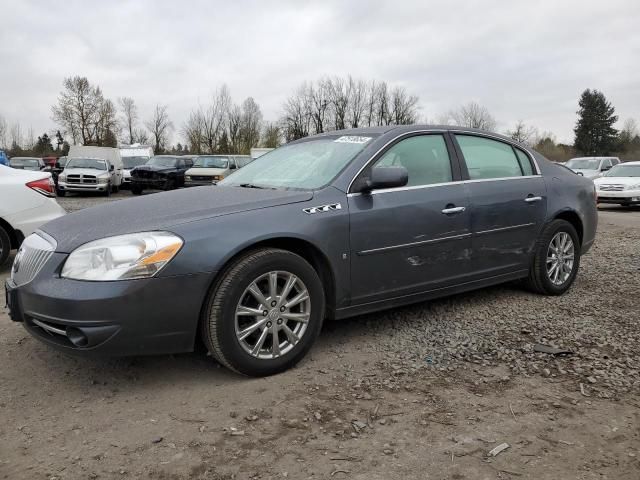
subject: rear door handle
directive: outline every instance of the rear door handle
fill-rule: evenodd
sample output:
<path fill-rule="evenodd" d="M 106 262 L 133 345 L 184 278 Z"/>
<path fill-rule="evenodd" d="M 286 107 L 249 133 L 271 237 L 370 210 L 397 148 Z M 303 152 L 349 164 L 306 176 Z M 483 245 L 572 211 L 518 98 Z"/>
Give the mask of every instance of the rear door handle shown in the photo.
<path fill-rule="evenodd" d="M 464 212 L 466 209 L 466 207 L 462 206 L 460 207 L 452 207 L 443 209 L 442 212 L 444 214 L 455 214 Z"/>
<path fill-rule="evenodd" d="M 542 197 L 538 196 L 528 196 L 528 197 L 524 199 L 524 201 L 530 203 L 537 202 L 542 200 Z"/>

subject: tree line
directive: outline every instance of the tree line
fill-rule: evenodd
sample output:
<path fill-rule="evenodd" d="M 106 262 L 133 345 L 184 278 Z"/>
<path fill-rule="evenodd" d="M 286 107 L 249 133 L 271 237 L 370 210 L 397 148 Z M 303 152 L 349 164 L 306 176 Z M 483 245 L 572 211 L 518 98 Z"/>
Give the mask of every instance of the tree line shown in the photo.
<path fill-rule="evenodd" d="M 156 153 L 198 154 L 227 153 L 248 154 L 251 148 L 258 146 L 274 148 L 286 142 L 314 134 L 350 128 L 391 125 L 413 124 L 421 121 L 418 96 L 411 94 L 402 86 L 393 86 L 383 81 L 355 79 L 351 77 L 325 77 L 299 85 L 283 103 L 281 117 L 274 121 L 265 121 L 259 105 L 253 97 L 248 97 L 240 103 L 235 103 L 227 86 L 223 85 L 215 90 L 208 101 L 192 110 L 183 124 L 176 129 L 167 105 L 156 104 L 149 117 L 142 119 L 135 101 L 132 97 L 119 97 L 115 102 L 106 97 L 99 86 L 91 83 L 86 77 L 75 76 L 64 79 L 63 88 L 51 110 L 51 118 L 61 128 L 50 134 L 44 133 L 36 138 L 31 128 L 24 134 L 19 123 L 8 124 L 0 114 L 0 147 L 8 151 L 9 155 L 65 155 L 71 144 L 110 146 L 137 143 L 152 145 Z M 640 157 L 640 133 L 635 119 L 627 119 L 619 131 L 614 128 L 618 118 L 612 105 L 601 91 L 586 89 L 579 98 L 573 145 L 558 143 L 552 132 L 540 131 L 520 120 L 503 134 L 531 146 L 550 159 L 560 161 L 579 155 L 604 155 L 615 154 L 623 158 Z M 436 123 L 496 131 L 497 122 L 486 107 L 473 101 L 440 115 Z M 183 143 L 170 144 L 175 132 Z"/>

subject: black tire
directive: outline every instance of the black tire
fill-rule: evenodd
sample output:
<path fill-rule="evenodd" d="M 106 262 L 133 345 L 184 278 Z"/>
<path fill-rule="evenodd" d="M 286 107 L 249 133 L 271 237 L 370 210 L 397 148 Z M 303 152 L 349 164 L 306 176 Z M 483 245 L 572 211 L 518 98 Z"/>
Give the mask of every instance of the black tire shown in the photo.
<path fill-rule="evenodd" d="M 66 195 L 66 191 L 62 190 L 57 190 L 57 196 L 61 197 L 65 197 Z"/>
<path fill-rule="evenodd" d="M 581 246 L 578 235 L 573 225 L 564 220 L 556 219 L 545 226 L 536 243 L 534 250 L 534 257 L 527 282 L 528 287 L 535 292 L 546 295 L 554 296 L 563 294 L 571 287 L 577 275 L 580 264 L 580 260 Z M 552 239 L 560 232 L 566 233 L 571 237 L 574 247 L 573 267 L 567 279 L 560 285 L 554 284 L 549 277 L 547 270 L 547 256 Z"/>
<path fill-rule="evenodd" d="M 107 187 L 104 193 L 104 196 L 109 197 L 111 196 L 113 186 L 112 188 L 112 186 L 110 182 L 109 184 L 108 182 Z"/>
<path fill-rule="evenodd" d="M 132 183 L 131 186 L 131 190 L 132 194 L 136 195 L 140 195 L 141 194 L 143 190 L 142 186 L 138 185 L 139 184 Z"/>
<path fill-rule="evenodd" d="M 321 329 L 324 318 L 325 303 L 324 290 L 318 274 L 310 264 L 299 256 L 289 251 L 277 249 L 262 249 L 249 252 L 230 265 L 212 287 L 206 301 L 201 322 L 201 336 L 210 353 L 222 364 L 234 371 L 249 376 L 266 376 L 276 374 L 290 368 L 302 359 L 312 346 Z M 311 308 L 308 322 L 304 333 L 290 351 L 276 358 L 262 359 L 253 356 L 243 349 L 236 335 L 235 314 L 237 306 L 245 293 L 245 289 L 258 277 L 272 271 L 289 272 L 298 277 L 304 284 L 309 294 Z"/>
<path fill-rule="evenodd" d="M 11 250 L 11 243 L 10 238 L 8 232 L 3 228 L 5 227 L 0 226 L 0 266 L 4 265 L 8 258 Z"/>

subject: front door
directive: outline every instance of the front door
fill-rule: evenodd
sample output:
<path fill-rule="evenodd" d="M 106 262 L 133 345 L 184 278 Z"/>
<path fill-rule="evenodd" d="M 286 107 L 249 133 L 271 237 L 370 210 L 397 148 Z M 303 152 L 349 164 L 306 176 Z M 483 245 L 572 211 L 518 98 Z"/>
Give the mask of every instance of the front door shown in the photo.
<path fill-rule="evenodd" d="M 435 289 L 460 282 L 470 271 L 471 245 L 469 206 L 464 184 L 458 181 L 459 169 L 452 159 L 445 134 L 420 134 L 401 139 L 387 149 L 374 161 L 373 166 L 403 166 L 408 170 L 409 178 L 407 186 L 375 191 L 366 194 L 354 193 L 349 194 L 352 304 L 356 305 Z M 362 175 L 367 175 L 370 170 L 366 169 Z"/>
<path fill-rule="evenodd" d="M 507 143 L 477 135 L 466 135 L 456 134 L 454 136 L 464 161 L 462 167 L 467 170 L 469 180 L 467 184 L 471 206 L 470 210 L 473 238 L 473 267 L 474 279 L 483 278 L 525 270 L 529 268 L 534 246 L 546 216 L 546 186 L 543 178 L 536 170 L 532 160 L 524 151 Z"/>

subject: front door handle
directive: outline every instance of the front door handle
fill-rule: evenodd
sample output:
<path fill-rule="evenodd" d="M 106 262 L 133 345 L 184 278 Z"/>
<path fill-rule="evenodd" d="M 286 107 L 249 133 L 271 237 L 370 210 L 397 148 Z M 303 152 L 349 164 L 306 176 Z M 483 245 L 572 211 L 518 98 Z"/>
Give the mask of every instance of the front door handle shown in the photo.
<path fill-rule="evenodd" d="M 449 207 L 442 210 L 442 213 L 447 215 L 451 214 L 455 214 L 464 212 L 467 208 L 463 206 L 460 207 Z"/>
<path fill-rule="evenodd" d="M 542 200 L 542 197 L 538 196 L 528 196 L 528 197 L 524 199 L 524 201 L 530 203 L 537 202 Z"/>

